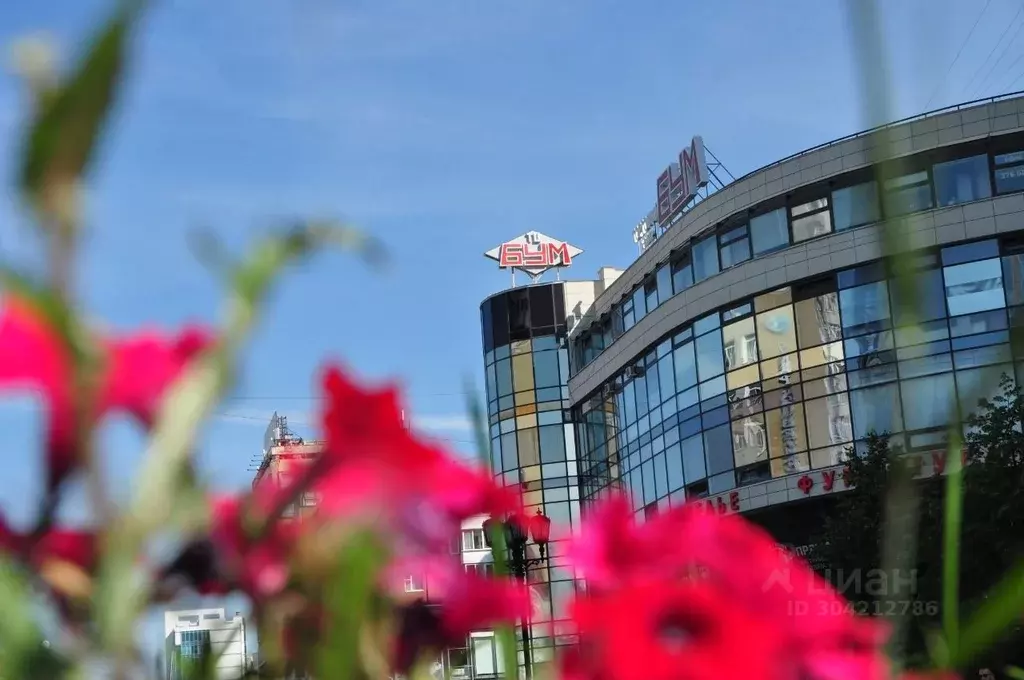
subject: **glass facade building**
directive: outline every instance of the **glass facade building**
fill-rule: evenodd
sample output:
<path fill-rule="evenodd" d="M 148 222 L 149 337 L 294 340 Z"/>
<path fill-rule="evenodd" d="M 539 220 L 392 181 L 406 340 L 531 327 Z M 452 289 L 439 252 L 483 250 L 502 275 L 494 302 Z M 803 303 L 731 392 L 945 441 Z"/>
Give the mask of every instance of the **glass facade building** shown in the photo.
<path fill-rule="evenodd" d="M 888 431 L 906 452 L 943 448 L 948 423 L 965 417 L 997 388 L 1000 375 L 1024 379 L 1024 357 L 1011 341 L 1024 330 L 1024 156 L 1024 99 L 1018 98 L 957 110 L 947 143 L 939 143 L 947 113 L 892 126 L 899 159 L 872 165 L 864 151 L 812 150 L 832 172 L 799 156 L 756 172 L 703 201 L 709 205 L 678 218 L 661 239 L 690 230 L 655 255 L 641 257 L 601 299 L 571 335 L 572 376 L 569 381 L 579 460 L 580 496 L 584 502 L 615 486 L 627 490 L 639 518 L 693 498 L 730 498 L 730 509 L 742 511 L 802 498 L 793 480 L 818 470 L 834 469 L 872 431 Z M 880 228 L 904 230 L 913 246 L 894 261 L 882 257 Z M 903 305 L 893 280 L 896 265 L 911 275 L 921 297 L 914 306 Z M 985 123 L 970 129 L 967 120 Z"/>
<path fill-rule="evenodd" d="M 538 662 L 550 657 L 553 646 L 572 643 L 572 631 L 566 626 L 566 606 L 574 593 L 574 574 L 565 564 L 563 553 L 567 531 L 580 524 L 578 466 L 568 393 L 569 363 L 567 345 L 567 310 L 572 310 L 571 282 L 553 282 L 514 288 L 489 297 L 481 305 L 485 375 L 492 472 L 505 484 L 521 486 L 528 515 L 539 509 L 552 520 L 553 527 L 547 562 L 530 569 L 530 582 L 535 603 L 531 634 L 533 659 Z"/>

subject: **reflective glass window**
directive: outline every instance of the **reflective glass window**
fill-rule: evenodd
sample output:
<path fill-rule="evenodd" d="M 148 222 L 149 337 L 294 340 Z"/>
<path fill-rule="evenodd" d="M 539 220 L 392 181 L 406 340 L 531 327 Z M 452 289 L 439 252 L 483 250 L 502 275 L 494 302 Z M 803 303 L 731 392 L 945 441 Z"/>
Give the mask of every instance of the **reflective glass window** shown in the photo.
<path fill-rule="evenodd" d="M 775 477 L 781 477 L 808 471 L 810 467 L 809 455 L 806 451 L 777 458 L 770 459 L 771 476 Z"/>
<path fill-rule="evenodd" d="M 936 197 L 938 206 L 949 206 L 991 197 L 991 189 L 987 154 L 972 157 L 960 159 L 934 165 L 932 171 Z"/>
<path fill-rule="evenodd" d="M 728 472 L 710 477 L 708 481 L 708 490 L 709 494 L 716 494 L 731 490 L 736 486 L 734 470 Z"/>
<path fill-rule="evenodd" d="M 724 472 L 733 468 L 733 461 L 731 429 L 727 424 L 706 430 L 703 434 L 709 476 Z"/>
<path fill-rule="evenodd" d="M 540 459 L 542 463 L 552 463 L 566 461 L 566 453 L 563 427 L 560 423 L 559 425 L 553 425 L 543 426 L 539 428 L 539 440 L 541 457 Z"/>
<path fill-rule="evenodd" d="M 639 322 L 646 314 L 647 310 L 646 302 L 646 298 L 643 285 L 642 285 L 633 291 L 632 302 L 634 325 Z"/>
<path fill-rule="evenodd" d="M 846 289 L 840 291 L 840 303 L 845 334 L 852 336 L 862 333 L 876 331 L 888 324 L 889 314 L 888 286 L 885 281 L 878 282 Z"/>
<path fill-rule="evenodd" d="M 716 237 L 712 236 L 694 244 L 692 251 L 693 272 L 695 281 L 700 281 L 716 274 L 719 272 L 718 249 L 717 251 Z"/>
<path fill-rule="evenodd" d="M 763 416 L 759 414 L 732 421 L 731 426 L 731 432 L 735 466 L 740 467 L 768 459 L 766 435 Z"/>
<path fill-rule="evenodd" d="M 688 253 L 674 260 L 671 265 L 673 289 L 674 293 L 678 293 L 692 286 L 694 282 L 693 267 Z"/>
<path fill-rule="evenodd" d="M 1006 297 L 1007 306 L 1024 305 L 1024 254 L 1016 254 L 1002 258 L 1003 277 L 1003 281 Z"/>
<path fill-rule="evenodd" d="M 789 245 L 789 231 L 786 216 L 786 212 L 783 207 L 774 211 L 752 218 L 750 222 L 750 238 L 753 252 L 755 256 L 781 249 Z"/>
<path fill-rule="evenodd" d="M 497 391 L 499 396 L 505 396 L 512 393 L 512 382 L 511 365 L 509 359 L 502 359 L 495 363 Z"/>
<path fill-rule="evenodd" d="M 669 264 L 664 264 L 657 270 L 656 277 L 657 294 L 659 303 L 663 304 L 667 300 L 673 295 L 671 267 Z"/>
<path fill-rule="evenodd" d="M 900 386 L 905 427 L 909 430 L 914 430 L 944 427 L 948 422 L 951 400 L 954 394 L 954 380 L 952 374 L 946 373 L 900 381 Z"/>
<path fill-rule="evenodd" d="M 734 323 L 725 325 L 722 330 L 725 359 L 725 368 L 730 371 L 745 366 L 754 364 L 758 361 L 757 344 L 753 318 L 749 317 Z"/>
<path fill-rule="evenodd" d="M 765 413 L 769 452 L 772 457 L 781 457 L 807 450 L 804 410 L 802 403 L 791 403 Z"/>
<path fill-rule="evenodd" d="M 1002 393 L 1001 382 L 1003 374 L 1013 378 L 1013 370 L 1011 366 L 1003 364 L 959 371 L 955 373 L 960 408 L 965 420 L 970 413 L 979 413 L 979 401 L 983 399 L 991 400 Z"/>
<path fill-rule="evenodd" d="M 1005 306 L 1005 298 L 1002 283 L 1002 267 L 999 259 L 988 259 L 944 268 L 947 305 L 951 316 L 965 314 L 999 308 Z"/>
<path fill-rule="evenodd" d="M 721 265 L 723 269 L 734 266 L 751 258 L 750 245 L 746 224 L 720 235 L 720 253 Z"/>
<path fill-rule="evenodd" d="M 912 321 L 923 322 L 944 318 L 946 314 L 946 304 L 943 286 L 942 270 L 934 269 L 916 273 L 908 278 L 908 285 L 915 293 L 915 299 L 904 301 L 900 299 L 899 288 L 893 286 L 891 291 L 893 307 L 893 318 L 897 326 L 907 325 Z"/>
<path fill-rule="evenodd" d="M 820 448 L 842 444 L 852 441 L 853 437 L 849 401 L 846 393 L 838 393 L 823 398 L 806 401 L 804 405 L 808 430 L 808 443 L 810 448 Z"/>
<path fill-rule="evenodd" d="M 792 305 L 786 305 L 756 315 L 757 336 L 759 353 L 762 359 L 768 359 L 793 352 L 797 349 L 795 324 Z"/>
<path fill-rule="evenodd" d="M 995 170 L 994 168 L 995 187 L 997 193 L 1004 193 L 1024 191 L 1024 151 L 996 155 L 994 159 Z"/>
<path fill-rule="evenodd" d="M 828 198 L 822 198 L 791 208 L 791 224 L 794 243 L 830 233 L 832 229 L 832 222 L 829 207 Z"/>
<path fill-rule="evenodd" d="M 795 305 L 796 324 L 799 343 L 801 348 L 813 347 L 821 344 L 834 342 L 842 338 L 841 322 L 839 310 L 839 301 L 837 293 L 831 292 L 808 299 L 798 301 Z"/>
<path fill-rule="evenodd" d="M 688 342 L 676 348 L 673 352 L 673 360 L 676 389 L 681 391 L 697 384 L 697 369 L 695 360 L 693 342 Z"/>
<path fill-rule="evenodd" d="M 698 375 L 701 381 L 707 380 L 724 372 L 722 339 L 720 331 L 714 331 L 699 337 L 696 341 L 696 348 Z"/>
<path fill-rule="evenodd" d="M 667 448 L 665 453 L 668 487 L 670 492 L 683 488 L 685 481 L 683 465 L 682 450 L 679 444 Z"/>
<path fill-rule="evenodd" d="M 657 308 L 661 301 L 658 292 L 656 279 L 651 279 L 643 285 L 643 289 L 646 301 L 646 308 L 648 312 L 652 311 Z"/>
<path fill-rule="evenodd" d="M 680 444 L 682 452 L 683 464 L 687 483 L 691 483 L 705 478 L 707 474 L 702 436 L 698 434 L 683 440 Z"/>
<path fill-rule="evenodd" d="M 519 467 L 518 462 L 516 433 L 513 431 L 500 436 L 501 458 L 503 465 L 503 471 L 508 471 L 513 470 Z"/>
<path fill-rule="evenodd" d="M 522 467 L 539 464 L 540 460 L 539 443 L 538 433 L 536 427 L 516 430 L 519 459 L 519 466 Z"/>
<path fill-rule="evenodd" d="M 987 240 L 955 245 L 942 248 L 940 252 L 942 265 L 946 266 L 960 264 L 973 261 L 993 258 L 999 256 L 999 243 L 995 238 Z"/>
<path fill-rule="evenodd" d="M 837 231 L 872 223 L 879 221 L 880 215 L 877 182 L 871 181 L 865 183 L 837 190 L 832 193 L 832 207 L 834 218 L 834 227 Z"/>
<path fill-rule="evenodd" d="M 915 173 L 887 180 L 884 184 L 884 193 L 886 213 L 892 216 L 899 216 L 932 208 L 932 191 L 927 170 Z"/>
<path fill-rule="evenodd" d="M 532 359 L 532 354 L 527 353 L 512 356 L 512 362 L 513 384 L 516 392 L 528 390 L 533 390 L 535 386 Z"/>
<path fill-rule="evenodd" d="M 533 360 L 535 376 L 535 384 L 537 388 L 555 387 L 559 385 L 561 381 L 560 378 L 557 352 L 553 351 L 533 352 Z"/>

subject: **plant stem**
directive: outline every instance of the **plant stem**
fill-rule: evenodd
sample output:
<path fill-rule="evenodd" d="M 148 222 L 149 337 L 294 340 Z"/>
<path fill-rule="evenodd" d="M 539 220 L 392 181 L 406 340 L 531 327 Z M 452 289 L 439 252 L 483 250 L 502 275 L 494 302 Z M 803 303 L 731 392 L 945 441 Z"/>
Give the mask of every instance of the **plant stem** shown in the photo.
<path fill-rule="evenodd" d="M 951 658 L 955 658 L 959 652 L 959 565 L 960 537 L 962 520 L 963 486 L 962 451 L 959 432 L 953 432 L 946 461 L 947 468 L 943 538 L 943 575 L 942 579 L 943 595 L 943 626 L 947 650 Z"/>

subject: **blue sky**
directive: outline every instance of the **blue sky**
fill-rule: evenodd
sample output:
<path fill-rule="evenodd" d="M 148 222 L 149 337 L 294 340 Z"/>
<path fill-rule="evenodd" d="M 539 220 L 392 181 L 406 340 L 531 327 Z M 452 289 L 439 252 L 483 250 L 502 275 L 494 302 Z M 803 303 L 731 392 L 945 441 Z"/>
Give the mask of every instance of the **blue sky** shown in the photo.
<path fill-rule="evenodd" d="M 376 274 L 346 255 L 325 254 L 283 281 L 249 350 L 243 383 L 203 434 L 202 468 L 212 486 L 230 491 L 249 485 L 249 459 L 259 453 L 263 428 L 274 409 L 288 415 L 299 432 L 313 436 L 311 397 L 318 365 L 327 357 L 339 358 L 369 378 L 398 377 L 407 386 L 410 411 L 418 425 L 466 453 L 470 448 L 462 379 L 482 384 L 478 303 L 509 280 L 482 252 L 532 228 L 584 248 L 572 274 L 590 278 L 601 265 L 626 266 L 636 254 L 630 230 L 653 203 L 656 177 L 694 133 L 737 175 L 802 149 L 859 130 L 864 124 L 844 1 L 796 0 L 780 3 L 720 0 L 684 11 L 675 2 L 400 0 L 385 2 L 314 0 L 176 0 L 157 4 L 138 39 L 124 97 L 89 186 L 88 225 L 77 281 L 87 313 L 118 329 L 216 320 L 223 299 L 217 282 L 188 249 L 187 234 L 198 226 L 211 229 L 233 250 L 250 241 L 275 218 L 325 215 L 346 218 L 384 240 L 393 256 L 388 271 Z M 905 0 L 885 3 L 894 117 L 1024 86 L 1024 8 L 1014 1 Z M 38 416 L 29 400 L 5 400 L 0 411 L 9 464 L 0 480 L 0 502 L 14 520 L 26 522 L 39 489 Z M 6 3 L 0 10 L 0 45 L 28 33 L 47 32 L 69 51 L 110 3 L 103 0 L 53 0 L 47 3 Z M 7 73 L 0 78 L 0 172 L 6 189 L 25 111 L 20 84 Z M 122 422 L 104 429 L 104 453 L 116 495 L 129 493 L 141 438 Z M 39 260 L 30 227 L 9 189 L 0 196 L 0 255 L 27 264 Z M 77 518 L 81 495 L 75 493 L 64 515 Z M 967 45 L 963 42 L 984 5 L 985 12 Z"/>

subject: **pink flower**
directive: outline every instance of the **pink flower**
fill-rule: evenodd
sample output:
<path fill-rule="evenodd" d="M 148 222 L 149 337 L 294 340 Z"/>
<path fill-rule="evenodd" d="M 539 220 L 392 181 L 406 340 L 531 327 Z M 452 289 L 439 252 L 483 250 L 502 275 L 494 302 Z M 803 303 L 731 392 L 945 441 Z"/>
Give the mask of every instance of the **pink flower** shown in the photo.
<path fill-rule="evenodd" d="M 678 582 L 695 581 L 721 594 L 726 602 L 754 621 L 762 622 L 784 636 L 789 654 L 786 663 L 823 680 L 871 679 L 884 677 L 888 667 L 881 649 L 888 632 L 882 623 L 849 614 L 844 599 L 804 563 L 786 558 L 768 534 L 737 516 L 720 516 L 692 504 L 661 514 L 640 525 L 634 523 L 628 503 L 623 497 L 612 497 L 589 514 L 581 537 L 571 545 L 570 556 L 591 587 L 591 598 L 613 597 L 622 592 L 642 593 L 633 589 L 655 584 L 662 588 L 673 588 Z"/>
<path fill-rule="evenodd" d="M 443 548 L 457 531 L 462 520 L 477 514 L 503 514 L 518 507 L 518 497 L 514 490 L 497 486 L 489 472 L 453 458 L 439 447 L 416 437 L 404 424 L 393 388 L 375 390 L 359 387 L 335 367 L 328 367 L 324 380 L 325 401 L 323 421 L 327 442 L 314 487 L 321 499 L 317 511 L 327 517 L 366 518 L 420 544 L 427 550 Z"/>
<path fill-rule="evenodd" d="M 42 396 L 48 417 L 47 436 L 47 489 L 54 490 L 78 464 L 74 365 L 67 349 L 47 320 L 29 305 L 19 300 L 9 298 L 0 317 L 0 386 L 33 390 Z M 104 354 L 100 359 L 105 365 L 98 402 L 90 405 L 97 419 L 114 410 L 123 410 L 131 414 L 145 426 L 150 427 L 163 394 L 194 357 L 211 342 L 209 336 L 198 329 L 188 329 L 176 338 L 166 338 L 152 334 L 100 341 Z"/>

